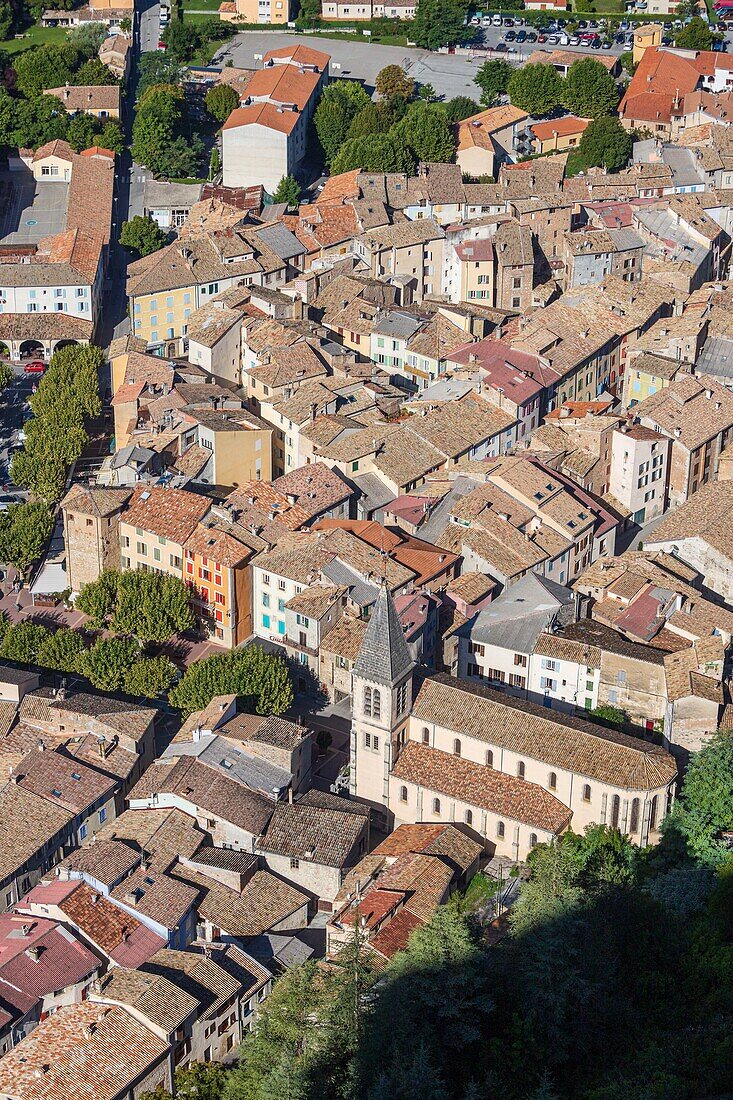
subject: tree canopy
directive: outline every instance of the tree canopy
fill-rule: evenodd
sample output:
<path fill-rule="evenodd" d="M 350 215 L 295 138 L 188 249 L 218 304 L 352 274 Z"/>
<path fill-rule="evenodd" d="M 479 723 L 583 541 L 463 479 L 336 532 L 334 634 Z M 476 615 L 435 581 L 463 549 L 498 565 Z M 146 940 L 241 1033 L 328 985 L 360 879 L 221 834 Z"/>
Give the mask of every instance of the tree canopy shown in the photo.
<path fill-rule="evenodd" d="M 136 571 L 104 570 L 97 580 L 83 586 L 77 600 L 77 607 L 90 617 L 91 624 L 98 628 L 108 628 L 119 634 L 132 635 L 141 642 L 167 642 L 173 635 L 183 633 L 194 626 L 195 618 L 190 604 L 189 591 L 181 579 L 170 574 Z"/>
<path fill-rule="evenodd" d="M 472 32 L 465 24 L 468 11 L 468 0 L 418 0 L 415 16 L 412 26 L 411 37 L 417 45 L 430 50 L 437 50 L 442 47 L 453 46 L 468 40 Z"/>
<path fill-rule="evenodd" d="M 351 124 L 355 118 L 362 110 L 370 105 L 370 101 L 362 86 L 354 81 L 338 80 L 326 87 L 314 115 L 314 127 L 327 164 L 332 166 L 339 151 L 348 137 Z"/>
<path fill-rule="evenodd" d="M 474 77 L 474 82 L 481 90 L 481 104 L 486 107 L 490 107 L 495 104 L 500 95 L 507 92 L 509 81 L 514 71 L 514 66 L 504 59 L 494 59 L 484 63 Z"/>
<path fill-rule="evenodd" d="M 706 51 L 712 49 L 713 35 L 707 22 L 698 15 L 694 15 L 686 25 L 675 34 L 675 45 L 680 48 Z"/>
<path fill-rule="evenodd" d="M 178 84 L 164 83 L 147 83 L 138 100 L 132 130 L 132 141 L 131 152 L 135 160 L 151 169 L 154 174 L 169 178 L 195 177 L 200 169 L 204 152 L 203 142 L 197 133 L 190 127 L 183 90 Z"/>
<path fill-rule="evenodd" d="M 206 110 L 218 123 L 223 124 L 229 116 L 239 105 L 239 97 L 234 89 L 230 85 L 222 84 L 217 84 L 207 91 L 205 99 Z"/>
<path fill-rule="evenodd" d="M 22 573 L 35 561 L 39 558 L 52 532 L 53 520 L 49 508 L 43 502 L 10 504 L 4 511 L 0 512 L 0 561 L 13 566 Z"/>
<path fill-rule="evenodd" d="M 343 143 L 332 164 L 332 173 L 337 174 L 359 168 L 366 171 L 389 172 L 414 172 L 416 166 L 414 158 L 409 149 L 405 146 L 391 132 L 386 134 L 376 134 L 365 137 L 350 139 Z"/>
<path fill-rule="evenodd" d="M 688 854 L 699 864 L 715 868 L 731 858 L 731 852 L 722 839 L 721 832 L 733 830 L 733 733 L 721 730 L 700 751 L 692 756 L 682 786 L 680 795 L 671 814 L 664 824 L 665 832 L 670 835 L 677 833 L 682 837 Z"/>
<path fill-rule="evenodd" d="M 563 80 L 552 65 L 539 63 L 522 66 L 513 72 L 508 82 L 507 90 L 512 104 L 534 116 L 546 115 L 561 104 L 563 96 Z"/>
<path fill-rule="evenodd" d="M 297 207 L 300 199 L 300 187 L 296 179 L 291 175 L 285 175 L 280 180 L 273 196 L 273 203 L 285 203 L 291 208 Z"/>
<path fill-rule="evenodd" d="M 626 166 L 631 157 L 633 145 L 632 137 L 623 127 L 617 117 L 597 119 L 587 127 L 582 136 L 578 151 L 584 167 L 601 166 L 612 172 L 618 171 Z"/>
<path fill-rule="evenodd" d="M 78 666 L 78 671 L 87 678 L 95 688 L 104 691 L 115 691 L 123 689 L 127 675 L 130 669 L 140 657 L 140 648 L 133 638 L 113 638 L 97 640 L 91 648 L 80 655 Z"/>
<path fill-rule="evenodd" d="M 394 96 L 398 96 L 406 100 L 411 99 L 415 91 L 415 82 L 400 65 L 393 64 L 387 66 L 378 73 L 375 82 L 375 89 L 378 95 L 382 98 L 390 99 Z"/>
<path fill-rule="evenodd" d="M 125 247 L 134 251 L 140 256 L 146 256 L 160 249 L 166 241 L 166 235 L 152 218 L 135 215 L 131 220 L 123 222 L 120 235 L 120 243 Z"/>
<path fill-rule="evenodd" d="M 257 714 L 282 714 L 293 702 L 293 690 L 289 669 L 283 658 L 266 653 L 260 646 L 251 645 L 225 654 L 211 656 L 190 665 L 177 685 L 171 691 L 169 697 L 171 704 L 187 716 L 194 711 L 205 708 L 215 695 L 234 694 L 244 697 Z"/>
<path fill-rule="evenodd" d="M 412 105 L 403 119 L 394 126 L 391 135 L 400 145 L 404 145 L 412 154 L 416 162 L 420 161 L 445 163 L 451 160 L 455 153 L 456 143 L 451 126 L 444 111 L 438 106 L 420 103 Z"/>
<path fill-rule="evenodd" d="M 591 56 L 572 63 L 564 82 L 562 94 L 565 107 L 580 117 L 597 119 L 609 116 L 613 113 L 618 103 L 619 95 L 615 80 L 604 66 Z"/>

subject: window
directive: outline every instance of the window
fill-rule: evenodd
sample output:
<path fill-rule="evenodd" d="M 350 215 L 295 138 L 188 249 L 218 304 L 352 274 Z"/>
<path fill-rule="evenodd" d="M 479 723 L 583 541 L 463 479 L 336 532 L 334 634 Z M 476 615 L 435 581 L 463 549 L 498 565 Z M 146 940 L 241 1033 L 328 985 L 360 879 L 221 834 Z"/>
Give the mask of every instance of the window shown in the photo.
<path fill-rule="evenodd" d="M 141 542 L 137 542 L 136 546 L 137 554 L 144 557 L 147 553 L 147 549 L 146 544 Z"/>
<path fill-rule="evenodd" d="M 538 838 L 536 833 L 531 833 L 529 839 L 529 843 L 531 849 L 536 846 L 538 842 Z"/>
<path fill-rule="evenodd" d="M 630 819 L 629 832 L 634 835 L 638 830 L 639 824 L 639 812 L 640 802 L 638 798 L 634 798 L 632 802 Z"/>
<path fill-rule="evenodd" d="M 585 784 L 583 787 L 582 797 L 584 802 L 591 803 L 591 788 L 589 784 Z"/>
<path fill-rule="evenodd" d="M 517 767 L 517 776 L 522 779 L 526 778 L 525 777 L 525 764 L 523 761 L 519 761 Z"/>
<path fill-rule="evenodd" d="M 523 654 L 515 653 L 514 656 L 514 666 L 527 667 L 527 656 Z"/>
<path fill-rule="evenodd" d="M 432 803 L 433 813 L 436 815 L 440 815 L 441 811 L 441 804 L 439 798 L 435 798 Z"/>
<path fill-rule="evenodd" d="M 493 769 L 494 763 L 494 756 L 493 751 L 489 749 L 486 751 L 485 760 L 486 766 Z"/>
<path fill-rule="evenodd" d="M 423 744 L 429 744 L 430 740 L 430 732 L 428 727 L 423 727 L 422 734 L 422 740 Z"/>
<path fill-rule="evenodd" d="M 80 840 L 86 839 L 87 833 L 87 827 L 86 823 L 82 824 L 79 830 L 79 836 Z"/>
<path fill-rule="evenodd" d="M 549 773 L 548 780 L 548 788 L 551 790 L 555 790 L 557 787 L 557 774 L 553 771 Z"/>
<path fill-rule="evenodd" d="M 363 700 L 363 714 L 368 717 L 372 717 L 372 690 L 369 686 L 364 689 Z"/>
<path fill-rule="evenodd" d="M 379 720 L 381 717 L 381 693 L 378 689 L 374 689 L 372 699 L 372 715 L 374 719 Z"/>
<path fill-rule="evenodd" d="M 397 695 L 397 716 L 401 715 L 405 711 L 407 704 L 407 681 L 399 687 Z"/>
<path fill-rule="evenodd" d="M 290 868 L 293 870 L 299 869 L 299 858 L 290 858 Z"/>
<path fill-rule="evenodd" d="M 611 821 L 610 823 L 612 828 L 618 828 L 620 811 L 620 797 L 617 795 L 613 795 L 612 802 Z"/>
<path fill-rule="evenodd" d="M 268 608 L 270 607 L 270 597 L 268 593 L 264 593 L 262 597 L 262 601 L 263 607 Z"/>
<path fill-rule="evenodd" d="M 372 746 L 375 751 L 379 751 L 379 737 L 373 734 L 372 741 Z"/>
<path fill-rule="evenodd" d="M 407 787 L 403 785 L 400 788 L 400 802 L 406 803 L 408 799 L 408 792 Z"/>
<path fill-rule="evenodd" d="M 502 839 L 505 837 L 505 823 L 502 821 L 498 821 L 496 828 L 496 834 L 497 838 Z"/>
<path fill-rule="evenodd" d="M 262 614 L 262 622 L 263 628 L 268 629 L 270 628 L 270 624 L 271 622 L 269 614 Z"/>
<path fill-rule="evenodd" d="M 473 815 L 471 810 L 467 809 L 465 812 L 464 817 L 465 824 L 471 826 L 473 823 Z"/>
<path fill-rule="evenodd" d="M 649 826 L 650 831 L 655 829 L 656 825 L 658 808 L 658 796 L 655 795 L 651 801 L 650 807 Z"/>
<path fill-rule="evenodd" d="M 105 807 L 104 807 L 99 810 L 99 820 L 100 824 L 104 823 L 106 819 L 107 815 L 107 811 Z"/>

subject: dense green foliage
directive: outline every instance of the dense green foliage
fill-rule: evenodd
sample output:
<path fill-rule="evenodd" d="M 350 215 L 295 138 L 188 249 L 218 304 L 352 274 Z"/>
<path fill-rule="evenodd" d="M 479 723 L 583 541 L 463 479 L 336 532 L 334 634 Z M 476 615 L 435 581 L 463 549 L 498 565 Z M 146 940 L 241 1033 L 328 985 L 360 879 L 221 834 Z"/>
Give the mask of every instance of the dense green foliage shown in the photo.
<path fill-rule="evenodd" d="M 149 167 L 155 175 L 171 178 L 182 178 L 195 177 L 200 169 L 204 152 L 202 140 L 191 128 L 187 113 L 184 93 L 180 85 L 167 84 L 148 84 L 138 99 L 133 123 L 131 152 L 135 161 Z"/>
<path fill-rule="evenodd" d="M 549 113 L 561 104 L 563 95 L 563 80 L 554 67 L 548 64 L 529 64 L 515 70 L 509 79 L 507 89 L 512 104 L 533 116 L 542 116 Z"/>
<path fill-rule="evenodd" d="M 281 657 L 266 653 L 261 647 L 254 645 L 225 654 L 210 656 L 189 666 L 181 680 L 170 693 L 170 702 L 186 716 L 196 710 L 203 709 L 215 695 L 234 693 L 245 698 L 244 709 L 251 709 L 260 714 L 282 714 L 293 702 L 293 690 L 288 666 Z"/>
<path fill-rule="evenodd" d="M 610 171 L 617 171 L 626 166 L 632 155 L 633 143 L 632 137 L 623 127 L 617 117 L 597 119 L 587 127 L 582 136 L 578 151 L 583 167 L 601 166 Z"/>
<path fill-rule="evenodd" d="M 206 94 L 205 101 L 206 108 L 209 113 L 218 123 L 223 124 L 229 116 L 239 105 L 239 97 L 236 92 L 230 85 L 218 84 L 209 89 Z"/>
<path fill-rule="evenodd" d="M 375 90 L 382 99 L 390 99 L 396 95 L 408 101 L 413 97 L 415 90 L 415 82 L 405 71 L 401 66 L 395 64 L 384 67 L 377 75 L 375 83 Z"/>
<path fill-rule="evenodd" d="M 642 851 L 609 826 L 591 826 L 583 837 L 569 832 L 551 844 L 537 846 L 529 856 L 530 875 L 510 912 L 508 935 L 499 947 L 488 947 L 466 896 L 441 907 L 377 976 L 353 943 L 328 971 L 310 963 L 290 971 L 278 982 L 241 1050 L 238 1067 L 226 1073 L 221 1100 L 270 1100 L 276 1096 L 312 1100 L 482 1100 L 491 1096 L 517 1100 L 695 1100 L 727 1096 L 733 1048 L 729 1024 L 733 1018 L 733 854 L 717 838 L 721 830 L 733 828 L 733 738 L 721 733 L 694 758 L 659 847 Z"/>
<path fill-rule="evenodd" d="M 426 49 L 435 50 L 447 46 L 454 46 L 468 40 L 473 33 L 471 29 L 464 25 L 468 10 L 468 0 L 418 0 L 415 16 L 411 31 L 411 38 L 417 45 Z"/>
<path fill-rule="evenodd" d="M 140 256 L 146 256 L 160 249 L 166 241 L 166 235 L 152 218 L 136 215 L 129 221 L 123 222 L 120 235 L 120 243 L 125 247 L 134 251 Z"/>
<path fill-rule="evenodd" d="M 449 122 L 456 123 L 475 114 L 479 113 L 481 109 L 480 105 L 468 97 L 464 96 L 459 96 L 439 104 L 446 114 Z"/>
<path fill-rule="evenodd" d="M 340 149 L 348 137 L 351 124 L 359 112 L 370 105 L 369 98 L 361 85 L 355 81 L 339 80 L 328 85 L 325 89 L 314 115 L 314 128 L 322 149 L 326 164 L 332 165 Z"/>
<path fill-rule="evenodd" d="M 681 48 L 696 50 L 710 50 L 712 46 L 713 36 L 707 22 L 697 14 L 675 35 L 675 45 Z"/>
<path fill-rule="evenodd" d="M 141 658 L 134 663 L 125 674 L 124 683 L 124 689 L 127 694 L 147 698 L 153 698 L 164 693 L 173 683 L 175 676 L 175 668 L 167 658 L 160 656 L 149 658 Z"/>
<path fill-rule="evenodd" d="M 180 84 L 183 78 L 184 68 L 178 60 L 166 52 L 154 51 L 142 54 L 138 62 L 138 78 L 137 91 L 138 99 L 142 98 L 149 87 L 157 84 L 174 85 Z"/>
<path fill-rule="evenodd" d="M 416 164 L 421 161 L 445 163 L 453 159 L 456 148 L 456 141 L 450 124 L 445 113 L 436 105 L 414 103 L 410 108 L 404 118 L 394 126 L 390 132 L 390 136 L 411 153 Z"/>
<path fill-rule="evenodd" d="M 474 78 L 474 82 L 481 90 L 481 104 L 487 107 L 493 106 L 500 95 L 507 92 L 509 81 L 515 68 L 507 61 L 502 59 L 494 59 L 483 64 Z"/>
<path fill-rule="evenodd" d="M 373 135 L 366 137 L 350 139 L 343 144 L 333 162 L 332 169 L 333 175 L 360 168 L 366 171 L 393 172 L 414 172 L 415 162 L 408 149 L 394 138 L 391 133 Z"/>
<path fill-rule="evenodd" d="M 587 57 L 573 63 L 570 67 L 563 86 L 563 103 L 566 108 L 581 117 L 596 119 L 609 116 L 617 108 L 619 93 L 615 80 L 604 66 L 592 57 Z"/>
<path fill-rule="evenodd" d="M 107 628 L 119 634 L 131 635 L 141 642 L 167 642 L 173 635 L 183 633 L 195 625 L 195 617 L 191 608 L 188 589 L 182 580 L 170 574 L 136 571 L 104 570 L 97 580 L 82 587 L 76 606 L 88 616 L 92 625 L 98 629 Z"/>
<path fill-rule="evenodd" d="M 77 667 L 79 672 L 88 678 L 92 685 L 102 691 L 117 691 L 123 688 L 126 676 L 140 655 L 139 645 L 131 638 L 110 638 L 97 640 L 92 647 L 81 654 Z"/>
<path fill-rule="evenodd" d="M 66 628 L 62 628 L 45 636 L 38 646 L 37 663 L 42 667 L 70 674 L 78 671 L 82 655 L 86 648 L 83 635 L 77 630 Z"/>
<path fill-rule="evenodd" d="M 10 475 L 17 484 L 27 487 L 35 498 L 51 503 L 57 502 L 63 494 L 67 470 L 70 464 L 80 457 L 88 441 L 86 426 L 91 418 L 99 416 L 101 409 L 98 385 L 98 372 L 104 361 L 104 352 L 98 347 L 69 345 L 55 353 L 30 402 L 33 416 L 25 425 L 26 440 L 24 449 L 13 456 Z"/>
<path fill-rule="evenodd" d="M 280 180 L 273 196 L 273 203 L 285 203 L 292 208 L 298 206 L 300 198 L 300 187 L 296 179 L 291 175 L 285 175 Z"/>
<path fill-rule="evenodd" d="M 44 547 L 51 534 L 53 522 L 49 508 L 42 502 L 12 504 L 0 514 L 0 562 L 13 566 L 21 572 L 25 571 L 29 565 L 40 557 Z"/>

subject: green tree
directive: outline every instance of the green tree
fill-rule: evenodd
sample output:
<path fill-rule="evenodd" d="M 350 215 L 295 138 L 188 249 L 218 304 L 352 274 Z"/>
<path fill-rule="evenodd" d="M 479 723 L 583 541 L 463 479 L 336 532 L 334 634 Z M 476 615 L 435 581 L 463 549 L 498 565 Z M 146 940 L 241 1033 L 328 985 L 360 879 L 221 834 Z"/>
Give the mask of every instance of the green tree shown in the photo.
<path fill-rule="evenodd" d="M 0 514 L 0 560 L 24 573 L 30 564 L 39 559 L 51 534 L 53 526 L 53 519 L 47 506 L 41 502 L 12 504 Z"/>
<path fill-rule="evenodd" d="M 226 1073 L 222 1066 L 215 1063 L 192 1062 L 184 1069 L 176 1070 L 176 1094 L 177 1100 L 223 1100 L 226 1079 Z"/>
<path fill-rule="evenodd" d="M 100 22 L 88 22 L 69 28 L 67 32 L 67 40 L 82 56 L 90 59 L 96 57 L 102 42 L 108 37 L 109 29 L 105 24 Z"/>
<path fill-rule="evenodd" d="M 183 77 L 184 69 L 180 62 L 167 52 L 155 51 L 142 54 L 138 62 L 138 79 L 137 92 L 139 101 L 151 86 L 160 85 L 180 85 Z"/>
<path fill-rule="evenodd" d="M 712 48 L 713 36 L 706 21 L 696 14 L 675 36 L 675 45 L 680 48 L 706 51 Z"/>
<path fill-rule="evenodd" d="M 405 100 L 411 99 L 415 91 L 415 82 L 405 71 L 401 66 L 395 64 L 384 67 L 377 75 L 375 85 L 376 92 L 382 99 L 390 99 L 394 97 L 399 97 Z"/>
<path fill-rule="evenodd" d="M 124 151 L 126 146 L 124 135 L 119 122 L 112 120 L 104 124 L 98 138 L 98 143 L 101 147 L 112 151 L 120 157 Z"/>
<path fill-rule="evenodd" d="M 456 149 L 455 137 L 444 112 L 436 105 L 414 104 L 403 119 L 390 131 L 390 136 L 399 144 L 404 143 L 418 161 L 447 163 L 454 157 Z"/>
<path fill-rule="evenodd" d="M 348 140 L 341 146 L 332 164 L 332 173 L 338 174 L 360 168 L 366 171 L 383 172 L 414 172 L 416 165 L 414 157 L 408 148 L 400 144 L 399 140 L 390 132 L 389 134 L 378 134 L 367 137 Z"/>
<path fill-rule="evenodd" d="M 163 33 L 162 38 L 166 45 L 166 52 L 180 62 L 190 61 L 196 51 L 202 45 L 202 36 L 195 23 L 178 19 L 173 19 L 168 24 Z"/>
<path fill-rule="evenodd" d="M 684 840 L 688 853 L 697 863 L 716 868 L 731 857 L 721 837 L 721 832 L 733 829 L 733 734 L 729 731 L 718 731 L 700 751 L 692 756 L 682 786 L 681 792 L 672 811 L 661 825 L 666 838 L 672 830 L 679 833 Z"/>
<path fill-rule="evenodd" d="M 42 667 L 69 674 L 78 671 L 81 658 L 86 649 L 83 637 L 76 629 L 63 628 L 46 636 L 40 643 L 37 653 L 37 663 Z"/>
<path fill-rule="evenodd" d="M 131 570 L 122 572 L 106 569 L 96 581 L 83 586 L 77 601 L 77 607 L 91 618 L 93 624 L 99 628 L 107 627 L 117 633 L 132 635 L 142 642 L 166 642 L 175 634 L 183 633 L 194 626 L 195 618 L 190 605 L 189 592 L 183 581 L 173 575 Z"/>
<path fill-rule="evenodd" d="M 512 104 L 534 116 L 541 116 L 547 114 L 561 104 L 563 95 L 563 80 L 552 65 L 542 64 L 529 64 L 515 70 L 509 80 L 507 90 Z"/>
<path fill-rule="evenodd" d="M 563 87 L 563 103 L 567 109 L 582 117 L 597 119 L 612 115 L 618 105 L 619 95 L 615 80 L 604 66 L 598 61 L 589 56 L 573 63 L 570 67 Z"/>
<path fill-rule="evenodd" d="M 57 45 L 47 44 L 19 53 L 14 59 L 13 66 L 15 70 L 17 88 L 27 97 L 39 96 L 46 88 L 61 87 L 67 82 L 72 83 L 74 74 L 82 59 L 82 55 L 70 44 Z"/>
<path fill-rule="evenodd" d="M 209 179 L 212 180 L 218 176 L 221 170 L 221 159 L 218 146 L 215 144 L 212 148 L 210 157 L 209 170 Z"/>
<path fill-rule="evenodd" d="M 386 133 L 391 127 L 393 120 L 389 112 L 383 109 L 381 104 L 370 103 L 356 114 L 351 122 L 348 132 L 348 139 L 364 137 L 379 133 Z"/>
<path fill-rule="evenodd" d="M 481 90 L 481 104 L 487 107 L 493 106 L 501 95 L 507 92 L 509 81 L 514 71 L 514 67 L 507 61 L 502 59 L 494 59 L 484 63 L 474 77 L 474 82 Z"/>
<path fill-rule="evenodd" d="M 294 208 L 298 206 L 300 199 L 300 187 L 296 179 L 291 175 L 285 175 L 281 179 L 272 198 L 274 203 L 287 203 L 288 207 Z"/>
<path fill-rule="evenodd" d="M 117 84 L 117 80 L 110 70 L 96 56 L 83 63 L 74 75 L 74 84 L 84 86 L 84 85 L 95 86 L 111 86 Z"/>
<path fill-rule="evenodd" d="M 15 20 L 15 12 L 12 5 L 9 0 L 3 0 L 0 4 L 0 40 L 4 40 L 8 39 L 13 28 Z"/>
<path fill-rule="evenodd" d="M 99 640 L 80 656 L 78 667 L 80 674 L 86 676 L 94 687 L 103 691 L 117 691 L 123 688 L 127 674 L 131 668 L 140 657 L 140 649 L 136 642 L 129 638 L 110 638 Z"/>
<path fill-rule="evenodd" d="M 165 693 L 175 679 L 175 668 L 167 658 L 159 656 L 148 658 L 143 658 L 135 662 L 126 674 L 124 681 L 124 690 L 127 694 L 138 697 L 154 698 Z"/>
<path fill-rule="evenodd" d="M 468 10 L 468 0 L 418 0 L 415 17 L 412 27 L 412 37 L 416 44 L 426 49 L 435 50 L 446 46 L 451 47 L 468 40 L 472 32 L 465 24 Z"/>
<path fill-rule="evenodd" d="M 468 97 L 462 96 L 458 96 L 440 105 L 445 112 L 449 122 L 454 124 L 472 116 L 480 112 L 480 105 Z"/>
<path fill-rule="evenodd" d="M 418 93 L 420 100 L 430 103 L 437 99 L 437 92 L 432 84 L 427 83 L 420 85 Z"/>
<path fill-rule="evenodd" d="M 7 627 L 0 648 L 0 657 L 23 664 L 36 664 L 39 648 L 49 633 L 44 627 L 28 621 L 24 621 Z"/>
<path fill-rule="evenodd" d="M 299 29 L 309 29 L 317 27 L 321 24 L 321 5 L 320 0 L 300 0 L 299 10 L 295 21 L 296 25 Z"/>
<path fill-rule="evenodd" d="M 268 654 L 259 646 L 251 645 L 225 654 L 208 657 L 189 666 L 182 678 L 170 694 L 170 702 L 186 716 L 207 706 L 214 696 L 222 694 L 235 694 L 242 697 L 259 714 L 282 714 L 292 703 L 293 691 L 289 668 L 281 657 Z"/>
<path fill-rule="evenodd" d="M 340 80 L 327 86 L 314 114 L 314 127 L 323 151 L 327 164 L 331 165 L 340 148 L 347 139 L 351 123 L 358 113 L 371 103 L 361 85 L 354 81 Z"/>
<path fill-rule="evenodd" d="M 120 234 L 120 243 L 125 247 L 135 252 L 140 256 L 147 256 L 160 249 L 166 243 L 166 235 L 152 218 L 136 215 L 129 221 L 123 222 Z"/>
<path fill-rule="evenodd" d="M 217 84 L 208 90 L 205 99 L 205 106 L 210 115 L 222 125 L 229 116 L 239 105 L 239 97 L 236 92 L 229 84 Z"/>
<path fill-rule="evenodd" d="M 94 145 L 97 128 L 96 120 L 82 112 L 78 112 L 69 119 L 66 131 L 66 139 L 75 151 L 80 152 Z"/>
<path fill-rule="evenodd" d="M 104 569 L 96 580 L 83 585 L 76 601 L 76 607 L 90 619 L 90 625 L 98 629 L 105 629 L 114 613 L 117 603 L 117 591 L 120 573 L 115 570 Z"/>
<path fill-rule="evenodd" d="M 583 133 L 579 147 L 579 152 L 585 167 L 601 166 L 612 172 L 617 171 L 625 167 L 631 158 L 633 145 L 632 137 L 623 127 L 617 117 L 599 119 L 591 123 Z"/>
<path fill-rule="evenodd" d="M 63 106 L 52 96 L 38 95 L 26 100 L 10 100 L 12 107 L 12 128 L 8 129 L 4 124 L 4 116 L 0 113 L 0 127 L 3 131 L 2 136 L 6 144 L 35 148 L 52 140 L 65 137 L 69 118 Z M 4 102 L 0 107 L 0 112 L 4 109 Z"/>
<path fill-rule="evenodd" d="M 0 391 L 4 390 L 13 380 L 15 376 L 12 368 L 8 362 L 0 362 Z"/>

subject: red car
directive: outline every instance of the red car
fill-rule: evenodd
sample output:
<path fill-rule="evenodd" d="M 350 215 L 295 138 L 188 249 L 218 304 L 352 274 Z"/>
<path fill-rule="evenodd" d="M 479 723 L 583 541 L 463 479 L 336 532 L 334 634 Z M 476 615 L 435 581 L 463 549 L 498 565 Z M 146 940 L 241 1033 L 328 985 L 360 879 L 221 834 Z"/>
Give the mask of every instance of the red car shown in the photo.
<path fill-rule="evenodd" d="M 24 374 L 43 374 L 46 368 L 46 364 L 38 360 L 27 363 L 24 367 Z"/>

